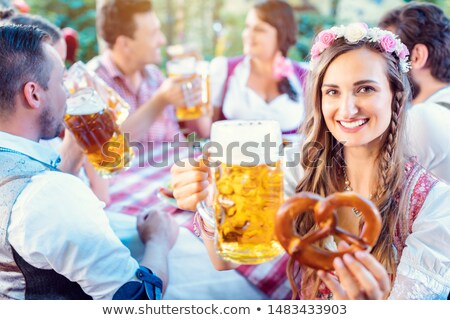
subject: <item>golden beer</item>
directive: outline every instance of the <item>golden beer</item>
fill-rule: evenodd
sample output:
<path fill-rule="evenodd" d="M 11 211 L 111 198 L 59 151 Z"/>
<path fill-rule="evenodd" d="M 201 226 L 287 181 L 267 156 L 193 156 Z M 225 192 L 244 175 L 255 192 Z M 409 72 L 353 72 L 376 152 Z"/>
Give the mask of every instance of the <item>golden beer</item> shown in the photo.
<path fill-rule="evenodd" d="M 217 253 L 225 260 L 242 264 L 256 264 L 271 260 L 284 252 L 275 235 L 275 222 L 276 214 L 284 199 L 282 160 L 280 156 L 281 132 L 278 122 L 274 121 L 254 121 L 229 120 L 214 122 L 211 129 L 211 141 L 205 146 L 204 153 L 207 159 L 206 163 L 210 164 L 213 181 L 212 208 L 203 201 L 198 204 L 197 208 L 204 221 L 215 226 L 215 245 Z"/>
<path fill-rule="evenodd" d="M 65 77 L 64 83 L 71 95 L 79 91 L 87 88 L 91 88 L 95 90 L 106 104 L 110 110 L 110 113 L 118 125 L 122 124 L 129 115 L 130 105 L 114 90 L 109 86 L 99 77 L 95 73 L 88 69 L 86 65 L 80 61 L 73 65 L 68 71 Z"/>
<path fill-rule="evenodd" d="M 127 140 L 118 127 L 110 110 L 104 107 L 99 97 L 90 89 L 84 89 L 68 99 L 68 108 L 64 119 L 66 127 L 70 130 L 78 143 L 86 154 L 88 159 L 93 165 L 98 173 L 103 176 L 110 176 L 123 170 L 128 168 L 133 156 L 133 152 L 129 145 Z"/>
<path fill-rule="evenodd" d="M 183 59 L 181 60 L 169 61 L 167 66 L 169 77 L 181 76 L 185 79 L 181 85 L 183 90 L 185 105 L 176 107 L 176 116 L 179 121 L 183 121 L 196 119 L 208 114 L 210 111 L 210 88 L 208 63 L 203 61 L 195 61 L 195 59 Z"/>
<path fill-rule="evenodd" d="M 273 259 L 282 253 L 283 249 L 275 237 L 274 230 L 276 213 L 283 201 L 284 196 L 283 189 L 283 176 L 280 161 L 273 165 L 264 164 L 252 167 L 230 166 L 223 164 L 214 171 L 214 179 L 217 189 L 214 199 L 214 208 L 217 230 L 217 237 L 216 241 L 217 251 L 224 259 L 246 264 L 252 264 L 261 263 Z"/>

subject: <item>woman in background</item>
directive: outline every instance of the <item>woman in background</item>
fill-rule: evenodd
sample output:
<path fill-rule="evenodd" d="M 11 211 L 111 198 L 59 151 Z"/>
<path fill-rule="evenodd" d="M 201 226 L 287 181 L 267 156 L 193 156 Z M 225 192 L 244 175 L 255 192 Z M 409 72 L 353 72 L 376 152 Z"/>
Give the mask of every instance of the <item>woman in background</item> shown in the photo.
<path fill-rule="evenodd" d="M 290 48 L 296 44 L 297 34 L 297 27 L 292 7 L 287 2 L 275 0 L 257 3 L 246 16 L 246 26 L 242 34 L 244 55 L 239 57 L 232 58 L 218 57 L 211 61 L 211 104 L 214 110 L 213 121 L 228 119 L 233 120 L 275 120 L 279 122 L 282 130 L 286 137 L 290 136 L 295 139 L 295 135 L 304 118 L 303 93 L 302 87 L 304 76 L 306 72 L 300 65 L 286 58 Z M 201 136 L 209 136 L 210 122 L 205 121 L 201 126 Z"/>

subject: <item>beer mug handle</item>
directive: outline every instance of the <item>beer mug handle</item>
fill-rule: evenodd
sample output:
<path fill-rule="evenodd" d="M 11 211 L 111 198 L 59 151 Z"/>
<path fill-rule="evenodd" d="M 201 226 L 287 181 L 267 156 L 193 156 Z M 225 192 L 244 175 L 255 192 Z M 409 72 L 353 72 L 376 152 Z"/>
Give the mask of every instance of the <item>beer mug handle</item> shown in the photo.
<path fill-rule="evenodd" d="M 203 200 L 199 202 L 196 207 L 198 212 L 206 224 L 210 225 L 211 227 L 215 227 L 214 211 L 211 207 L 207 205 L 205 200 Z"/>
<path fill-rule="evenodd" d="M 210 194 L 205 200 L 201 200 L 201 201 L 197 203 L 196 208 L 198 212 L 202 218 L 205 223 L 215 228 L 216 223 L 215 222 L 214 213 L 214 209 L 210 206 L 208 205 L 206 200 L 211 200 L 212 198 L 212 194 Z M 212 167 L 210 158 L 209 147 L 207 143 L 203 148 L 202 150 L 202 154 L 198 159 L 199 161 L 203 161 L 208 165 L 211 170 L 211 166 Z M 218 167 L 220 171 L 220 166 L 218 166 Z"/>

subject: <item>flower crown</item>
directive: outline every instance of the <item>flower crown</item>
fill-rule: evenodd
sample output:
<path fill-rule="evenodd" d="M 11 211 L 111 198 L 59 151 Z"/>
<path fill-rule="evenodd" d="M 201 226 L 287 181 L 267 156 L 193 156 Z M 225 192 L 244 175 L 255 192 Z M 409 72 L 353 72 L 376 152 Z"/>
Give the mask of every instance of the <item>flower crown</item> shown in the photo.
<path fill-rule="evenodd" d="M 394 53 L 399 59 L 399 63 L 400 69 L 403 73 L 407 73 L 411 68 L 409 60 L 408 62 L 409 51 L 405 45 L 400 41 L 396 35 L 389 31 L 375 27 L 370 29 L 365 23 L 353 23 L 346 26 L 336 26 L 326 30 L 321 31 L 316 38 L 315 42 L 311 50 L 311 60 L 313 61 L 337 39 L 342 37 L 350 44 L 359 42 L 361 40 L 365 39 L 371 42 L 378 42 L 384 51 L 390 53 Z"/>

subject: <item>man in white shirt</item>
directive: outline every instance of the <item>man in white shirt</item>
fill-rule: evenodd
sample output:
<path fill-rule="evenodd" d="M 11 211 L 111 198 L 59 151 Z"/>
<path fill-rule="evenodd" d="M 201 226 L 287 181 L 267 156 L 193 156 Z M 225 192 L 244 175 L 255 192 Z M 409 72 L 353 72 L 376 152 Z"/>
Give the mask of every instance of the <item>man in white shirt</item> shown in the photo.
<path fill-rule="evenodd" d="M 141 238 L 145 244 L 145 252 L 140 264 L 132 258 L 128 249 L 122 245 L 111 229 L 103 210 L 104 205 L 78 178 L 55 169 L 60 161 L 57 153 L 37 143 L 41 139 L 53 139 L 61 130 L 66 107 L 66 93 L 63 83 L 64 65 L 44 33 L 33 27 L 0 25 L 0 142 L 0 240 L 0 299 L 159 299 L 167 281 L 167 254 L 174 244 L 178 231 L 176 223 L 166 214 L 153 212 L 139 218 L 137 227 Z"/>
<path fill-rule="evenodd" d="M 450 21 L 439 7 L 430 3 L 424 3 L 412 2 L 389 12 L 382 18 L 379 24 L 381 28 L 387 29 L 397 34 L 410 52 L 411 67 L 410 78 L 413 90 L 413 107 L 408 110 L 407 123 L 410 155 L 417 155 L 420 163 L 438 178 L 450 185 L 450 49 Z"/>

